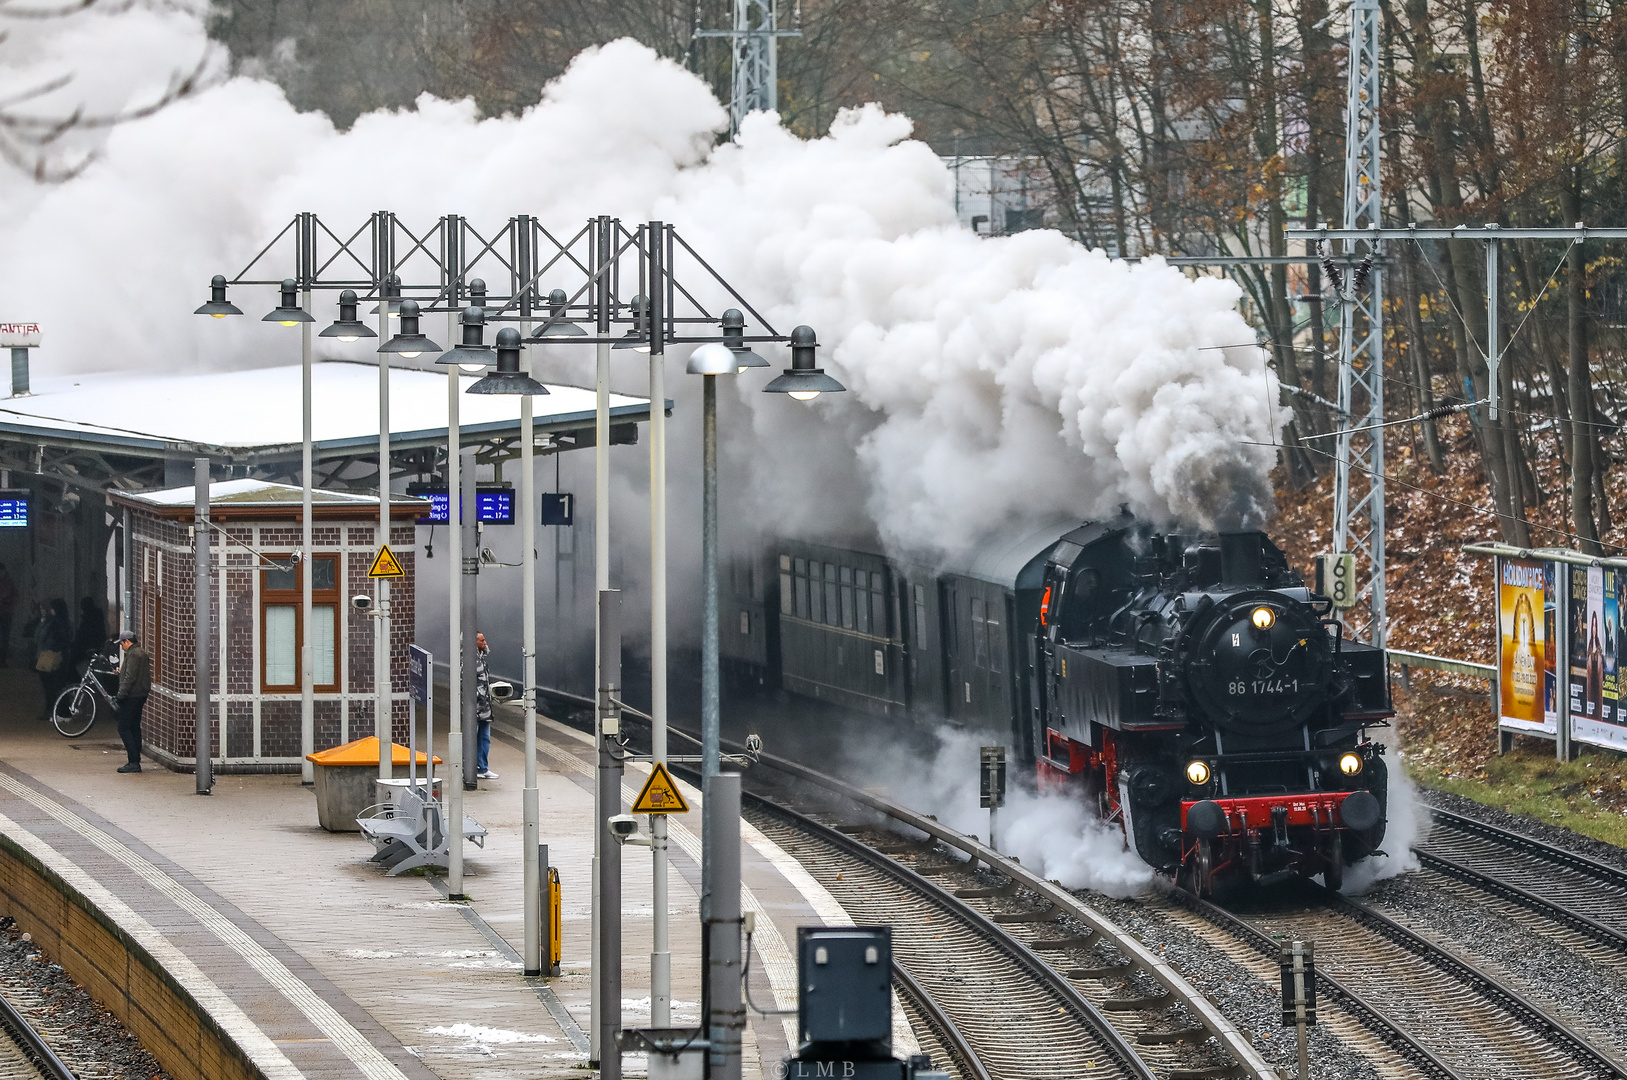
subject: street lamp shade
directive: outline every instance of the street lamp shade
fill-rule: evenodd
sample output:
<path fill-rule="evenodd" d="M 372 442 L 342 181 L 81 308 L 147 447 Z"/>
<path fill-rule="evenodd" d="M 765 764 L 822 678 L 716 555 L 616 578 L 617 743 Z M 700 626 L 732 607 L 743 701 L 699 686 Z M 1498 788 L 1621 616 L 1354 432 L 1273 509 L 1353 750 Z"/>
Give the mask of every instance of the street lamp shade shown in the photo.
<path fill-rule="evenodd" d="M 335 338 L 342 342 L 350 343 L 362 338 L 370 338 L 378 336 L 373 330 L 357 319 L 358 296 L 354 290 L 346 289 L 341 292 L 339 300 L 340 316 L 334 323 L 320 332 L 319 336 Z"/>
<path fill-rule="evenodd" d="M 392 318 L 401 318 L 401 280 L 398 274 L 391 273 L 385 278 L 382 289 L 383 302 L 374 306 L 371 313 L 378 314 L 383 306 L 387 305 L 388 314 Z"/>
<path fill-rule="evenodd" d="M 419 331 L 420 308 L 417 302 L 411 299 L 400 302 L 400 327 L 398 333 L 380 347 L 378 352 L 398 354 L 404 358 L 414 358 L 426 353 L 441 353 L 442 348 Z"/>
<path fill-rule="evenodd" d="M 462 342 L 458 346 L 439 357 L 436 363 L 449 365 L 455 364 L 467 371 L 477 372 L 482 370 L 493 361 L 492 348 L 483 342 L 486 308 L 478 303 L 471 303 L 461 314 Z M 471 300 L 477 298 L 471 286 Z M 484 299 L 482 294 L 478 299 Z"/>
<path fill-rule="evenodd" d="M 792 367 L 784 370 L 783 374 L 764 387 L 765 393 L 786 393 L 795 399 L 806 401 L 814 399 L 822 393 L 846 391 L 844 386 L 815 366 L 815 351 L 818 346 L 814 329 L 805 325 L 799 325 L 791 332 Z"/>
<path fill-rule="evenodd" d="M 316 320 L 300 306 L 297 297 L 297 285 L 294 279 L 284 279 L 281 286 L 281 301 L 279 307 L 263 317 L 263 321 L 278 322 L 286 326 L 294 326 L 304 323 L 314 323 Z"/>
<path fill-rule="evenodd" d="M 534 341 L 544 341 L 565 338 L 586 336 L 586 331 L 568 319 L 568 297 L 563 289 L 555 289 L 548 295 L 549 317 L 529 340 Z"/>
<path fill-rule="evenodd" d="M 735 353 L 725 345 L 715 342 L 710 342 L 700 346 L 691 354 L 687 368 L 687 373 L 712 376 L 737 373 L 739 361 Z"/>
<path fill-rule="evenodd" d="M 210 301 L 196 309 L 195 314 L 211 316 L 218 319 L 233 315 L 243 315 L 242 311 L 226 299 L 227 279 L 222 275 L 215 275 L 212 279 Z"/>
<path fill-rule="evenodd" d="M 624 336 L 613 345 L 614 350 L 632 350 L 643 353 L 651 352 L 649 321 L 647 316 L 648 310 L 648 300 L 642 293 L 633 297 L 631 303 L 634 325 Z"/>
<path fill-rule="evenodd" d="M 515 328 L 503 328 L 498 332 L 496 340 L 496 369 L 477 382 L 465 392 L 472 394 L 495 395 L 544 395 L 550 393 L 545 387 L 520 370 L 521 335 Z"/>
<path fill-rule="evenodd" d="M 766 368 L 771 366 L 768 361 L 749 348 L 743 340 L 744 316 L 738 309 L 730 308 L 723 313 L 721 320 L 723 335 L 723 344 L 734 353 L 737 372 L 742 373 L 749 368 Z"/>

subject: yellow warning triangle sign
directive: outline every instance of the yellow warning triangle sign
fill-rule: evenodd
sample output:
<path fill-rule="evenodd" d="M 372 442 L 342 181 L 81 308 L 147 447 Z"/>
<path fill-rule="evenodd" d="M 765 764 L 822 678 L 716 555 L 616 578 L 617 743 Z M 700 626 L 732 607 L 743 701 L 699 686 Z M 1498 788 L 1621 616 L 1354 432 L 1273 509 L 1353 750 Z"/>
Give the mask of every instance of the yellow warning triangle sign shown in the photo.
<path fill-rule="evenodd" d="M 659 814 L 686 813 L 689 809 L 663 763 L 657 762 L 644 786 L 635 800 L 630 812 L 636 814 Z"/>
<path fill-rule="evenodd" d="M 393 578 L 406 576 L 404 570 L 394 554 L 393 554 L 387 544 L 380 547 L 368 573 L 369 578 Z"/>

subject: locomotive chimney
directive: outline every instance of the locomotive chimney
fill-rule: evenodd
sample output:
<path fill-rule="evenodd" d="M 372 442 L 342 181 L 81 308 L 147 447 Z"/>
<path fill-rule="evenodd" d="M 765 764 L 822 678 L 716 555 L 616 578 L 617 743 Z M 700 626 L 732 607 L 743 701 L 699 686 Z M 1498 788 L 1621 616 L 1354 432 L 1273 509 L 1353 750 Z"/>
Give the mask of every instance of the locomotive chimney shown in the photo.
<path fill-rule="evenodd" d="M 1262 584 L 1263 534 L 1258 531 L 1222 532 L 1220 536 L 1222 585 L 1234 587 L 1257 587 Z"/>

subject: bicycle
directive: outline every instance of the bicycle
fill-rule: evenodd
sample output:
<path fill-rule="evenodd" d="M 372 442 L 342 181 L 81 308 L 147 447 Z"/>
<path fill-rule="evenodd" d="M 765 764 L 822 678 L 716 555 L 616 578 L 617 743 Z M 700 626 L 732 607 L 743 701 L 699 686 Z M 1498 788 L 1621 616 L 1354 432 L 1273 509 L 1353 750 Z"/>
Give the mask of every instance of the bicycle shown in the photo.
<path fill-rule="evenodd" d="M 104 703 L 109 711 L 117 715 L 117 702 L 104 681 L 104 677 L 116 678 L 117 672 L 110 659 L 99 654 L 92 658 L 78 684 L 62 691 L 52 705 L 51 720 L 60 734 L 68 739 L 84 735 L 94 725 L 98 710 L 98 702 Z"/>

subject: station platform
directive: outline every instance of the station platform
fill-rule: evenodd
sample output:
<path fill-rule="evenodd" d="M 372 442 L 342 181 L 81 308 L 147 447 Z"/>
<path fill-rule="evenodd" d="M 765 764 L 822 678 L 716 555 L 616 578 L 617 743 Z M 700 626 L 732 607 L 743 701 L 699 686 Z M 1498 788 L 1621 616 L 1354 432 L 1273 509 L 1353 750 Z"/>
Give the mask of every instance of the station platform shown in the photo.
<path fill-rule="evenodd" d="M 501 776 L 466 794 L 466 811 L 490 831 L 485 848 L 466 848 L 466 903 L 451 903 L 439 876 L 385 877 L 360 834 L 320 830 L 313 796 L 296 775 L 221 775 L 210 798 L 194 794 L 194 778 L 148 762 L 141 774 L 116 774 L 124 753 L 108 718 L 72 741 L 41 720 L 37 681 L 31 672 L 0 669 L 0 832 L 8 854 L 44 865 L 81 899 L 48 918 L 44 900 L 33 903 L 36 939 L 48 956 L 68 948 L 85 911 L 108 932 L 138 943 L 163 969 L 156 981 L 132 964 L 121 980 L 107 957 L 72 957 L 88 977 L 65 965 L 164 1061 L 209 1058 L 194 1047 L 215 1038 L 238 1048 L 236 1067 L 171 1068 L 172 1075 L 348 1078 L 581 1077 L 588 1061 L 592 772 L 590 737 L 549 720 L 542 722 L 538 758 L 542 837 L 562 878 L 562 976 L 546 979 L 523 978 L 516 949 L 523 935 L 520 713 L 500 706 L 490 764 Z M 744 908 L 759 912 L 752 962 L 752 996 L 763 1007 L 795 1007 L 795 927 L 852 923 L 834 899 L 782 850 L 746 824 L 742 837 Z M 675 1025 L 696 1022 L 699 1006 L 699 792 L 684 786 L 692 813 L 672 818 L 671 939 Z M 624 851 L 623 1026 L 649 1022 L 650 860 L 644 847 Z M 794 1040 L 794 1018 L 752 1016 L 746 1034 L 746 1075 L 770 1077 Z M 165 1006 L 178 986 L 208 1014 L 200 1020 Z M 637 766 L 628 770 L 628 802 L 645 779 Z M 915 1043 L 899 1010 L 898 1049 Z M 627 1057 L 627 1075 L 643 1074 L 643 1059 Z"/>

